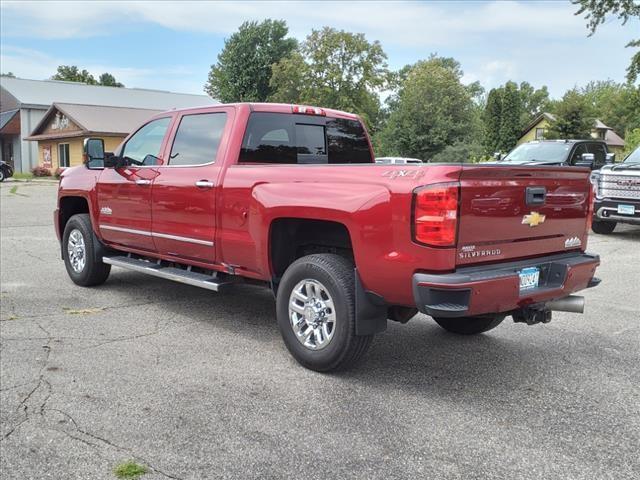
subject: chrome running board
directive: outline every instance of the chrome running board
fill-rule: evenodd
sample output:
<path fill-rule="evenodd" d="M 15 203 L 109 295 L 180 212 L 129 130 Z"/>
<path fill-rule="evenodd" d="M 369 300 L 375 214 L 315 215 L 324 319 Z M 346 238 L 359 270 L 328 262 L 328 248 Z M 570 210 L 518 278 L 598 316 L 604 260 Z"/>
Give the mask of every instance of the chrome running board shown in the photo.
<path fill-rule="evenodd" d="M 136 258 L 129 256 L 105 256 L 102 260 L 104 263 L 134 271 L 144 273 L 149 275 L 215 291 L 219 291 L 221 287 L 231 284 L 235 282 L 223 280 L 217 277 L 217 274 L 212 275 L 191 271 L 190 266 L 185 269 L 168 266 L 162 262 Z"/>

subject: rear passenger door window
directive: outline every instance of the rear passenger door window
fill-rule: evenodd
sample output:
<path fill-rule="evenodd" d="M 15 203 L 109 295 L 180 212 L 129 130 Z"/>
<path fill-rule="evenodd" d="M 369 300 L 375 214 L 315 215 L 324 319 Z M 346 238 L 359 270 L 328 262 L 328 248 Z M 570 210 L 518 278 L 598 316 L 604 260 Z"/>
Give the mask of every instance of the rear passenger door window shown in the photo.
<path fill-rule="evenodd" d="M 215 113 L 209 113 L 186 115 L 181 118 L 175 137 L 168 162 L 170 166 L 196 166 L 215 162 L 218 150 L 228 115 L 224 111 Z"/>

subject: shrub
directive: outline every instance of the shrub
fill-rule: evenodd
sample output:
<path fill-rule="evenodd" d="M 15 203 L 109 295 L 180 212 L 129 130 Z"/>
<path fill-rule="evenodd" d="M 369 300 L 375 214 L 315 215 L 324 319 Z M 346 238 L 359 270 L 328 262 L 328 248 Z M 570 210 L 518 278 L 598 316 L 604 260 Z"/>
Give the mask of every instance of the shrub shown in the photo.
<path fill-rule="evenodd" d="M 33 168 L 32 167 L 31 171 L 34 177 L 49 177 L 52 175 L 51 170 L 45 167 L 41 166 L 37 166 Z"/>
<path fill-rule="evenodd" d="M 54 177 L 57 179 L 59 179 L 62 173 L 66 169 L 63 167 L 59 167 L 55 170 L 54 174 Z"/>

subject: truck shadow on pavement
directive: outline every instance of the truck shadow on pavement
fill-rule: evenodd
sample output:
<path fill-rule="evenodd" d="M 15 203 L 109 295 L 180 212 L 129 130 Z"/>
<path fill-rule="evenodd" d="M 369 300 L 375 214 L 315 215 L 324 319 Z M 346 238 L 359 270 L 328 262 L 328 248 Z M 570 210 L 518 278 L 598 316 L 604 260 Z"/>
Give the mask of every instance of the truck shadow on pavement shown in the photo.
<path fill-rule="evenodd" d="M 513 323 L 509 317 L 493 331 L 475 336 L 460 336 L 446 332 L 425 315 L 419 314 L 405 326 L 389 320 L 387 331 L 376 336 L 368 353 L 360 364 L 350 370 L 325 375 L 340 382 L 360 381 L 367 384 L 418 392 L 435 391 L 447 395 L 471 388 L 484 395 L 495 396 L 498 391 L 544 388 L 540 385 L 546 375 L 557 375 L 559 371 L 575 369 L 576 365 L 565 357 L 566 341 L 575 341 L 575 333 L 564 339 L 550 326 L 528 326 Z M 204 328 L 214 339 L 223 335 L 255 357 L 255 362 L 266 361 L 280 363 L 278 370 L 286 369 L 304 376 L 322 375 L 304 369 L 291 358 L 283 344 L 275 319 L 275 302 L 270 290 L 246 286 L 238 286 L 218 294 L 129 272 L 114 271 L 113 277 L 102 288 L 121 297 L 124 303 L 145 297 L 149 299 L 164 298 L 154 303 L 170 314 L 172 326 L 182 329 L 189 323 L 197 323 L 201 333 Z M 132 283 L 136 285 L 134 294 L 131 288 Z M 180 335 L 189 335 L 184 329 Z M 532 342 L 532 335 L 538 341 Z"/>

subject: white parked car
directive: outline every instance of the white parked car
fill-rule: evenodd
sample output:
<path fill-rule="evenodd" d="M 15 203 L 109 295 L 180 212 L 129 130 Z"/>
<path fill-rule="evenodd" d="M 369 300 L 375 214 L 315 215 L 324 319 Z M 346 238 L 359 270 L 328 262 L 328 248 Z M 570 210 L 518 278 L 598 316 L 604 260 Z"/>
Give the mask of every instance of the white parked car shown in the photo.
<path fill-rule="evenodd" d="M 413 158 L 397 157 L 379 157 L 375 159 L 375 163 L 384 164 L 420 164 L 424 163 L 422 160 Z"/>

